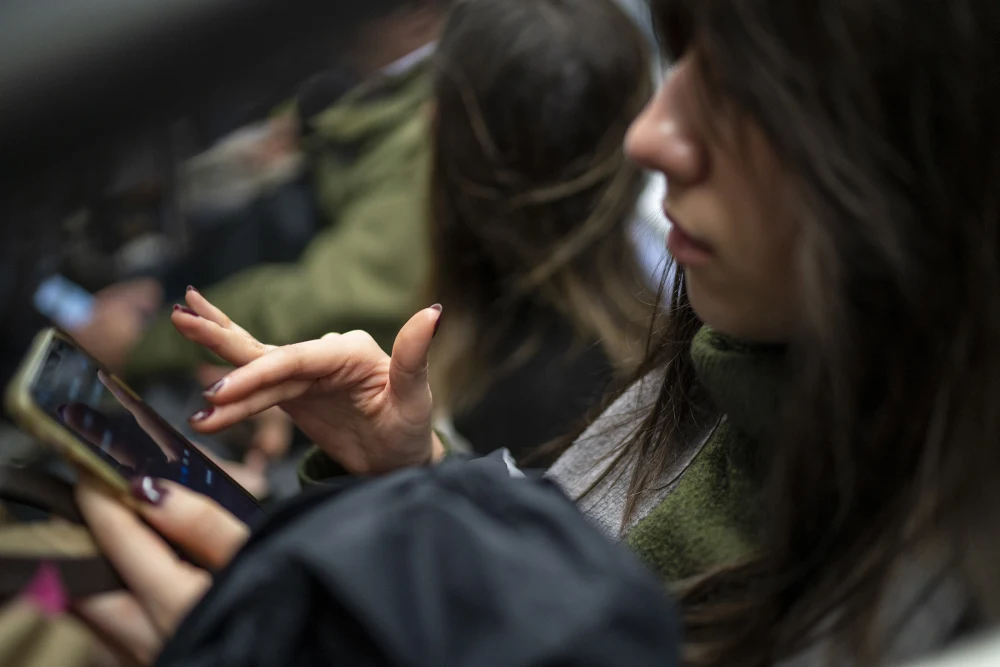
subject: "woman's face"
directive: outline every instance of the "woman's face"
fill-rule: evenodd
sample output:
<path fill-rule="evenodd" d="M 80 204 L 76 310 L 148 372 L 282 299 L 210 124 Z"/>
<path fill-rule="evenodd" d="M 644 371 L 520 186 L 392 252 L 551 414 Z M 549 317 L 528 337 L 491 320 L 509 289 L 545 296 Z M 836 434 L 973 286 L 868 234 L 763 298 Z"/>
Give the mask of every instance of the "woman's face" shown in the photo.
<path fill-rule="evenodd" d="M 794 258 L 799 226 L 781 195 L 779 163 L 770 145 L 757 125 L 725 109 L 713 108 L 703 100 L 712 99 L 700 90 L 699 69 L 694 55 L 686 55 L 675 64 L 658 93 L 634 122 L 625 143 L 628 154 L 644 167 L 665 174 L 669 187 L 663 210 L 674 224 L 666 245 L 684 271 L 689 299 L 698 316 L 712 328 L 741 339 L 760 342 L 788 341 L 800 320 L 799 279 Z"/>

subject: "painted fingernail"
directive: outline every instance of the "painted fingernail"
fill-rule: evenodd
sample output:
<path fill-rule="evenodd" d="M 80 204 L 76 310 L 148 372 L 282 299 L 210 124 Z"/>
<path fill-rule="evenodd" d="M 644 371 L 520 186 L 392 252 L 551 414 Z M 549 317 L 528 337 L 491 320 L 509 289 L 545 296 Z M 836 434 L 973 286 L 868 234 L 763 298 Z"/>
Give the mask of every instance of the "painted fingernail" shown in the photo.
<path fill-rule="evenodd" d="M 67 422 L 66 413 L 68 409 L 68 405 L 63 404 L 56 408 L 56 412 L 58 416 L 63 422 Z"/>
<path fill-rule="evenodd" d="M 23 592 L 24 597 L 36 605 L 48 616 L 59 616 L 69 608 L 69 596 L 57 567 L 49 562 L 43 562 Z"/>
<path fill-rule="evenodd" d="M 440 326 L 443 315 L 443 308 L 441 304 L 434 304 L 431 309 L 438 311 L 439 315 L 434 327 L 432 335 L 432 339 L 436 335 Z"/>
<path fill-rule="evenodd" d="M 148 476 L 137 478 L 132 480 L 129 485 L 130 493 L 134 499 L 150 504 L 154 506 L 159 506 L 164 500 L 168 490 L 159 480 Z"/>
<path fill-rule="evenodd" d="M 210 387 L 204 391 L 204 396 L 213 396 L 217 394 L 225 384 L 226 380 L 224 377 L 215 383 Z"/>
<path fill-rule="evenodd" d="M 194 310 L 188 307 L 178 304 L 173 305 L 173 311 L 179 312 L 196 317 L 200 317 Z"/>
<path fill-rule="evenodd" d="M 188 285 L 186 289 L 187 292 L 193 292 L 198 293 L 198 291 L 194 286 L 190 285 Z"/>
<path fill-rule="evenodd" d="M 209 407 L 199 411 L 190 417 L 190 421 L 195 423 L 203 421 L 210 417 L 214 413 L 215 407 Z"/>

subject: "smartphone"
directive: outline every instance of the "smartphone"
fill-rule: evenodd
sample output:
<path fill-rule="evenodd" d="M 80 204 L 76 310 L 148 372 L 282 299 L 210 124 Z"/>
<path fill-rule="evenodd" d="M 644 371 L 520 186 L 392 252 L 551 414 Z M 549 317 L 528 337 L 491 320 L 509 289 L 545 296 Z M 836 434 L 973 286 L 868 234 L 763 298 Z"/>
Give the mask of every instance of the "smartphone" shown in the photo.
<path fill-rule="evenodd" d="M 45 329 L 37 336 L 21 367 L 9 386 L 6 395 L 6 409 L 22 428 L 58 450 L 60 454 L 106 482 L 117 491 L 126 494 L 131 480 L 148 476 L 170 480 L 210 497 L 247 524 L 263 517 L 263 511 L 253 496 L 239 485 L 189 441 L 174 429 L 121 380 L 103 367 L 75 344 L 69 336 L 55 329 Z"/>

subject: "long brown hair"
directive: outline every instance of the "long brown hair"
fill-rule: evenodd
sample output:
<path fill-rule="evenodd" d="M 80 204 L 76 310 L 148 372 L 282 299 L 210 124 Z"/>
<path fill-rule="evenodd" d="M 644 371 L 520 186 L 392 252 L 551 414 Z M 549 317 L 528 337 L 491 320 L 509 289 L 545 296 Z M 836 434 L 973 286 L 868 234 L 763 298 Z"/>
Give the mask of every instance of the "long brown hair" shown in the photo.
<path fill-rule="evenodd" d="M 541 307 L 561 314 L 579 334 L 581 346 L 599 341 L 613 365 L 629 373 L 642 358 L 642 339 L 648 326 L 652 299 L 631 241 L 629 226 L 644 179 L 639 169 L 625 159 L 621 146 L 628 126 L 652 94 L 651 60 L 637 27 L 611 0 L 466 0 L 453 7 L 435 54 L 433 164 L 431 189 L 432 297 L 444 304 L 446 314 L 435 344 L 432 385 L 437 403 L 452 407 L 482 390 L 499 363 L 517 364 L 524 355 L 495 360 L 500 341 L 518 321 Z"/>
<path fill-rule="evenodd" d="M 863 663 L 878 663 L 892 639 L 872 619 L 903 556 L 923 546 L 946 547 L 956 572 L 978 596 L 981 611 L 996 613 L 1000 599 L 995 508 L 1000 506 L 1000 174 L 1000 41 L 1000 5 L 993 0 L 906 1 L 902 0 L 652 0 L 667 51 L 697 50 L 709 99 L 724 99 L 765 132 L 783 163 L 787 186 L 804 226 L 799 253 L 807 320 L 788 348 L 789 381 L 772 439 L 761 445 L 764 473 L 763 542 L 755 559 L 710 574 L 682 589 L 688 664 L 760 667 L 794 654 L 826 633 Z M 667 374 L 658 401 L 626 449 L 640 459 L 631 483 L 629 512 L 665 467 L 671 448 L 697 410 L 691 393 L 696 381 L 687 349 L 700 324 L 687 301 L 682 273 L 672 287 L 672 317 L 647 366 L 666 366 Z"/>

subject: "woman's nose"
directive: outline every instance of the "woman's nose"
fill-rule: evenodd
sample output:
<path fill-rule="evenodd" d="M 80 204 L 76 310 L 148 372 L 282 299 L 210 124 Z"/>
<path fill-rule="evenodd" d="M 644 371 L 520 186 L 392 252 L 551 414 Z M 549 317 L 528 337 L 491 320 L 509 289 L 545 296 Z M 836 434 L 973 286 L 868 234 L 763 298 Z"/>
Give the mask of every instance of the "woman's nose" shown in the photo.
<path fill-rule="evenodd" d="M 705 176 L 708 170 L 708 153 L 698 134 L 692 112 L 695 105 L 690 96 L 695 93 L 690 80 L 694 73 L 689 63 L 680 62 L 676 65 L 654 97 L 634 121 L 626 137 L 625 150 L 630 157 L 645 168 L 665 174 L 669 184 L 673 186 L 692 185 Z"/>

